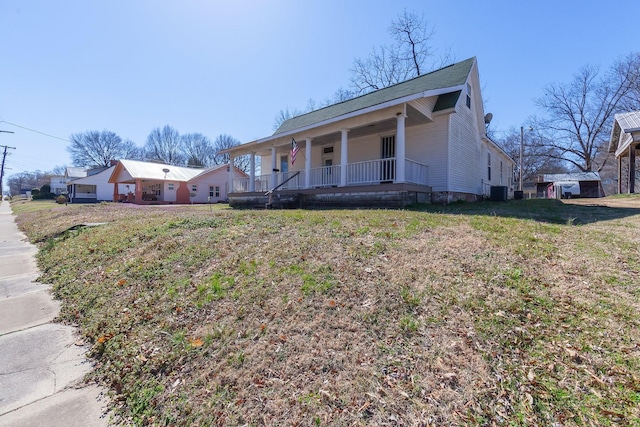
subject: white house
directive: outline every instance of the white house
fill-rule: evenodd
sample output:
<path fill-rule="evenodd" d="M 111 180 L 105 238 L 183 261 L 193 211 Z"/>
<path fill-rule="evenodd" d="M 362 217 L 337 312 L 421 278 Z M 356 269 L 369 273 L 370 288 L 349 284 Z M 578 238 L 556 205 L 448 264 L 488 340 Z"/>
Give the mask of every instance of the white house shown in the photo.
<path fill-rule="evenodd" d="M 112 167 L 95 169 L 86 171 L 86 176 L 81 178 L 74 179 L 67 182 L 67 193 L 70 203 L 94 203 L 104 201 L 112 201 L 114 192 L 114 184 L 109 183 L 109 179 L 116 166 L 110 166 Z M 119 186 L 119 191 L 125 191 L 125 186 L 123 185 Z"/>
<path fill-rule="evenodd" d="M 265 194 L 269 193 L 272 203 L 299 205 L 402 206 L 417 202 L 450 202 L 458 200 L 476 200 L 490 195 L 492 186 L 506 187 L 508 196 L 512 196 L 514 161 L 486 135 L 486 124 L 492 116 L 484 113 L 476 58 L 471 58 L 410 80 L 286 120 L 273 135 L 224 150 L 232 156 L 251 155 L 251 171 L 249 177 L 230 176 L 233 186 L 228 200 L 232 206 L 252 205 L 266 201 Z M 255 175 L 255 156 L 261 156 L 263 175 Z M 296 146 L 296 161 L 292 161 L 292 149 Z"/>
<path fill-rule="evenodd" d="M 66 167 L 65 172 L 64 178 L 66 182 L 67 182 L 74 179 L 85 177 L 87 176 L 87 169 L 80 167 Z"/>
<path fill-rule="evenodd" d="M 61 175 L 52 175 L 50 178 L 50 185 L 51 193 L 55 194 L 56 196 L 61 194 L 66 193 L 67 189 L 66 180 L 65 176 Z"/>
<path fill-rule="evenodd" d="M 111 193 L 111 199 L 117 201 L 125 201 L 138 204 L 161 204 L 214 203 L 226 201 L 228 194 L 229 164 L 219 165 L 204 169 L 190 168 L 178 166 L 131 160 L 120 160 L 112 171 L 108 180 L 112 185 L 118 183 L 118 192 Z M 238 177 L 248 177 L 242 171 L 234 167 L 234 175 Z"/>

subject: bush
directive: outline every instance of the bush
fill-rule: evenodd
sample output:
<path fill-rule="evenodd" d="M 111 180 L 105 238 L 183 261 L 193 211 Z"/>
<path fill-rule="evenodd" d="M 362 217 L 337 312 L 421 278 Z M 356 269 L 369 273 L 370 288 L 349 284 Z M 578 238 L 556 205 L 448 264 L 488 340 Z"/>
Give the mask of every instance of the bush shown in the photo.
<path fill-rule="evenodd" d="M 56 203 L 61 204 L 66 204 L 68 201 L 67 197 L 64 195 L 58 195 L 56 199 Z"/>

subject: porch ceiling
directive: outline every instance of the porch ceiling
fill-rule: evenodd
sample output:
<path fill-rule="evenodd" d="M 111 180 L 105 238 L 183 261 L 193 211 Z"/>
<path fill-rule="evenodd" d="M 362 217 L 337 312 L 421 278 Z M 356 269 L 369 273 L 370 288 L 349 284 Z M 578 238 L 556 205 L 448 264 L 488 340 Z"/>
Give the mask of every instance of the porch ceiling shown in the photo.
<path fill-rule="evenodd" d="M 352 139 L 374 135 L 396 132 L 397 124 L 397 118 L 389 118 L 384 120 L 372 122 L 360 127 L 350 128 L 347 138 Z M 404 126 L 408 127 L 431 122 L 431 120 L 409 104 L 406 104 L 406 109 L 407 117 Z M 312 143 L 321 145 L 338 142 L 341 138 L 341 133 L 337 125 L 336 130 L 323 135 L 314 137 Z M 270 155 L 270 147 L 268 146 L 262 150 L 258 150 L 257 155 Z M 279 146 L 290 144 L 290 138 L 287 137 L 287 140 Z M 305 143 L 304 141 L 297 140 L 298 144 L 304 147 Z"/>

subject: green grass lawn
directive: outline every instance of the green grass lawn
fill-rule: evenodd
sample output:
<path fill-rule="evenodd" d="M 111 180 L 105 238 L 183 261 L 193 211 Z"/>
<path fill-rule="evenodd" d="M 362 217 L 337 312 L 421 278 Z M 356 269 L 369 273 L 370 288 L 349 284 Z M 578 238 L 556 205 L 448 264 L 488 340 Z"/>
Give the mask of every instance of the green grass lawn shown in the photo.
<path fill-rule="evenodd" d="M 61 321 L 78 325 L 97 365 L 90 379 L 104 383 L 111 391 L 119 422 L 136 425 L 369 425 L 640 426 L 640 209 L 565 204 L 555 200 L 520 201 L 415 207 L 407 210 L 321 210 L 253 211 L 204 206 L 140 207 L 117 204 L 31 209 L 15 206 L 19 226 L 41 247 L 38 258 L 43 282 L 52 283 L 55 295 L 63 301 Z M 107 222 L 101 227 L 67 232 L 70 226 L 86 222 Z"/>

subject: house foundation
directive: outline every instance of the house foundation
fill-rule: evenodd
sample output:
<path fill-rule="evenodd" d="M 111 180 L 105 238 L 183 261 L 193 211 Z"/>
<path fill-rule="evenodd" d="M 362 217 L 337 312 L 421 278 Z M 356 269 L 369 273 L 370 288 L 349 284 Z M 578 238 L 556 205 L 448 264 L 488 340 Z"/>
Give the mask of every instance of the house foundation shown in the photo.
<path fill-rule="evenodd" d="M 246 193 L 229 193 L 229 206 L 236 208 L 342 208 L 352 208 L 356 207 L 365 208 L 400 208 L 419 203 L 431 203 L 431 188 L 427 186 L 410 184 L 396 184 L 391 183 L 374 186 L 360 186 L 289 190 L 276 191 L 270 197 L 261 192 Z"/>

